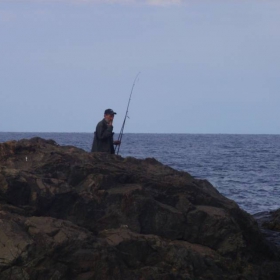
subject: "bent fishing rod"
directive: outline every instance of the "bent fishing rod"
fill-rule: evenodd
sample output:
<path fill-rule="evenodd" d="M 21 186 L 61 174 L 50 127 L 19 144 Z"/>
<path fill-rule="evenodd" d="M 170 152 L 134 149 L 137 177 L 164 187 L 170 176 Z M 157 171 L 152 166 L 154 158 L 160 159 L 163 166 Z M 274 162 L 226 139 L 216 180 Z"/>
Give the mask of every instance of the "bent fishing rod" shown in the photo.
<path fill-rule="evenodd" d="M 136 76 L 133 83 L 131 91 L 129 98 L 129 99 L 126 112 L 123 123 L 121 129 L 121 130 L 118 137 L 119 145 L 115 147 L 115 154 L 117 154 L 118 155 L 120 147 L 123 134 L 125 124 L 126 120 L 128 117 L 128 111 L 131 99 L 131 98 L 135 84 L 141 72 L 139 72 Z"/>

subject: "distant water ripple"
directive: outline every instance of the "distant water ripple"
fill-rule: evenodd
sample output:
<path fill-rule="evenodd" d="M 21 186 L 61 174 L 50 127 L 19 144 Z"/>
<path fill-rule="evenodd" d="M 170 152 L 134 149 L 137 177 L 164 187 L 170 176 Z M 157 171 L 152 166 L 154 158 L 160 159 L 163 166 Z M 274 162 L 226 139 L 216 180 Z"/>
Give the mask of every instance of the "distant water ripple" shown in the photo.
<path fill-rule="evenodd" d="M 280 135 L 226 135 L 220 134 L 216 135 L 196 134 L 125 134 L 123 138 L 123 142 L 119 153 L 124 157 L 129 156 L 140 158 L 152 157 L 167 165 L 179 170 L 187 171 L 195 177 L 209 180 L 222 194 L 238 203 L 240 207 L 252 214 L 259 212 L 280 208 Z M 54 139 L 59 145 L 73 145 L 83 149 L 89 152 L 92 141 L 92 134 L 88 133 L 0 133 L 0 142 L 38 136 L 47 139 Z"/>

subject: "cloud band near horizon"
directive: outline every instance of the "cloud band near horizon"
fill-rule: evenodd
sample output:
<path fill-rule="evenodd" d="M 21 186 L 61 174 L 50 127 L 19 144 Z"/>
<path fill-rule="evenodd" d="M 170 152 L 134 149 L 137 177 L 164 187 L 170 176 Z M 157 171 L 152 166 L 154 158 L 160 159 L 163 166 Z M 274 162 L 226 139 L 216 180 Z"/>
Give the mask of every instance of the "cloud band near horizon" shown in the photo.
<path fill-rule="evenodd" d="M 101 3 L 122 4 L 143 4 L 155 6 L 160 6 L 175 5 L 182 4 L 187 0 L 11 0 L 8 2 L 34 2 L 39 3 L 37 2 L 44 3 L 56 3 L 54 2 L 60 3 L 64 2 L 67 3 L 88 4 L 92 3 L 92 4 L 97 3 Z"/>

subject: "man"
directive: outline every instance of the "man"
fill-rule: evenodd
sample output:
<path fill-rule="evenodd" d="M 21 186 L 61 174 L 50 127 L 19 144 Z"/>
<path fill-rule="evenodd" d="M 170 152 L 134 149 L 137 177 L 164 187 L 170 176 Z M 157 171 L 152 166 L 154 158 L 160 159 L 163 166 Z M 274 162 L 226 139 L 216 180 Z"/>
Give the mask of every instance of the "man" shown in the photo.
<path fill-rule="evenodd" d="M 115 153 L 114 145 L 120 145 L 120 141 L 114 141 L 113 138 L 113 120 L 116 113 L 111 109 L 106 109 L 104 113 L 104 119 L 97 124 L 95 134 L 94 132 L 94 137 L 91 152 L 103 152 L 111 154 Z"/>

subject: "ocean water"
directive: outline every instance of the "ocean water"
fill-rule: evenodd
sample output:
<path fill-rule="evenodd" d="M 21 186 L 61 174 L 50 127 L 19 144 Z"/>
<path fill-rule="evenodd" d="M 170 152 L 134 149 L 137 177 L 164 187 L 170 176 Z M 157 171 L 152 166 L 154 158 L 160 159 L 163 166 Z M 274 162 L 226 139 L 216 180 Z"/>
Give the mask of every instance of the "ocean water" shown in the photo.
<path fill-rule="evenodd" d="M 197 178 L 206 179 L 212 183 L 218 190 L 222 194 L 238 203 L 241 208 L 252 214 L 276 209 L 280 207 L 280 135 L 235 135 L 213 134 L 128 134 L 124 134 L 122 143 L 119 154 L 124 157 L 131 156 L 138 158 L 143 158 L 152 157 L 167 165 L 179 170 L 186 171 Z M 38 136 L 47 139 L 52 139 L 61 145 L 71 145 L 90 151 L 93 136 L 92 133 L 14 133 L 0 132 L 0 142 L 4 142 L 10 140 L 16 140 Z"/>

